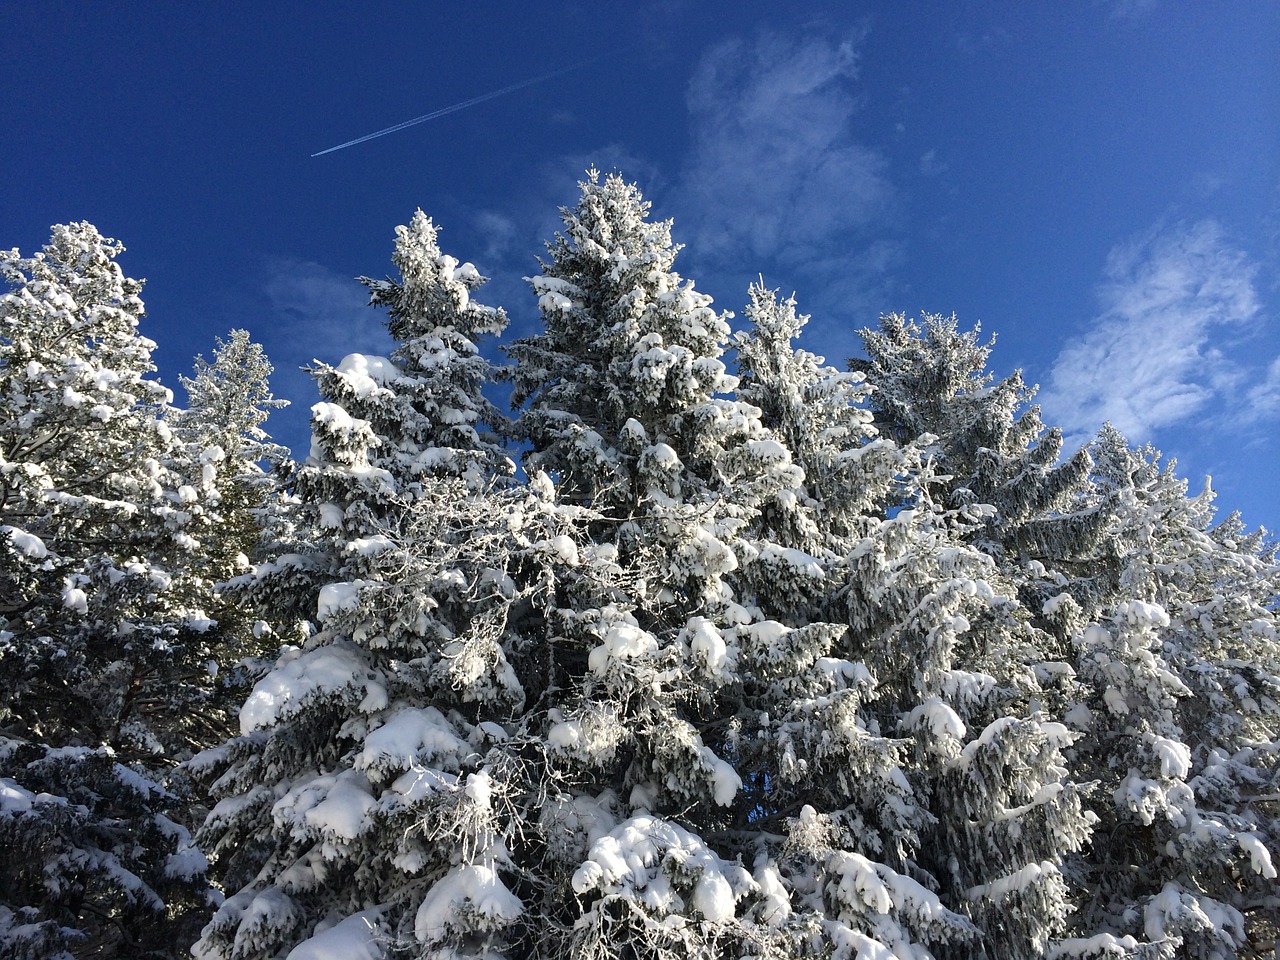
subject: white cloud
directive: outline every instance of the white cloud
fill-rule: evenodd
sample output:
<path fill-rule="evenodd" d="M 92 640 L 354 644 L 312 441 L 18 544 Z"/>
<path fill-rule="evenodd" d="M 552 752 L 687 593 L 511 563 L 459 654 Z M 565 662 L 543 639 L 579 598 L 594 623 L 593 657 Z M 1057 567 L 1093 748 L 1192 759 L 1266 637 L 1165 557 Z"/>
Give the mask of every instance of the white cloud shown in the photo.
<path fill-rule="evenodd" d="M 1144 18 L 1156 8 L 1158 0 L 1112 0 L 1110 13 L 1111 19 L 1136 20 Z"/>
<path fill-rule="evenodd" d="M 1253 421 L 1280 417 L 1280 357 L 1276 357 L 1269 366 L 1265 379 L 1253 386 L 1248 392 L 1248 405 L 1247 414 Z"/>
<path fill-rule="evenodd" d="M 708 51 L 695 72 L 687 96 L 693 150 L 676 189 L 679 233 L 696 248 L 698 257 L 721 261 L 731 257 L 749 266 L 770 259 L 799 266 L 882 220 L 894 197 L 882 154 L 856 141 L 851 122 L 858 102 L 851 86 L 858 72 L 855 42 L 789 38 L 766 33 L 753 42 L 731 40 Z"/>
<path fill-rule="evenodd" d="M 936 177 L 946 172 L 948 168 L 947 164 L 939 159 L 937 153 L 937 149 L 931 149 L 921 156 L 919 163 L 919 170 L 922 175 L 928 177 Z"/>
<path fill-rule="evenodd" d="M 385 313 L 368 307 L 368 290 L 355 280 L 314 262 L 278 257 L 267 262 L 268 275 L 263 289 L 271 310 L 270 322 L 263 325 L 262 339 L 277 370 L 290 373 L 317 360 L 335 364 L 349 352 L 384 354 L 394 347 L 384 324 Z"/>
<path fill-rule="evenodd" d="M 483 256 L 487 263 L 502 263 L 510 253 L 517 238 L 517 229 L 515 221 L 508 217 L 492 211 L 482 211 L 475 216 L 476 230 L 482 238 L 484 243 Z M 492 269 L 487 266 L 480 269 Z"/>
<path fill-rule="evenodd" d="M 1229 244 L 1216 222 L 1207 219 L 1197 224 L 1155 229 L 1110 251 L 1100 295 L 1104 309 L 1082 336 L 1062 349 L 1053 365 L 1049 386 L 1041 398 L 1049 419 L 1078 437 L 1092 432 L 1109 420 L 1133 441 L 1148 441 L 1157 430 L 1212 415 L 1218 402 L 1238 395 L 1257 374 L 1226 355 L 1233 342 L 1260 313 L 1254 283 L 1257 268 L 1242 251 Z"/>

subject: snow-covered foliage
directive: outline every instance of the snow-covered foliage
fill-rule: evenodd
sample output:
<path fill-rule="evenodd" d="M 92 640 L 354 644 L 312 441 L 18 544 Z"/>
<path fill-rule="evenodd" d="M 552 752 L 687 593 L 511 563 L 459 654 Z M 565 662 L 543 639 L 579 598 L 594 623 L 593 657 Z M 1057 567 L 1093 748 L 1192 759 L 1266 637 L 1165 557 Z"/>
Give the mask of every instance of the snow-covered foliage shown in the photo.
<path fill-rule="evenodd" d="M 1097 558 L 1112 589 L 1093 610 L 1073 610 L 1083 696 L 1071 719 L 1081 732 L 1079 765 L 1098 780 L 1099 834 L 1107 837 L 1077 869 L 1098 894 L 1084 913 L 1090 928 L 1177 943 L 1180 957 L 1244 956 L 1276 917 L 1276 859 L 1280 854 L 1280 647 L 1276 611 L 1280 585 L 1273 549 L 1264 553 L 1259 536 L 1246 534 L 1235 515 L 1213 526 L 1211 488 L 1194 498 L 1154 450 L 1131 451 L 1120 434 L 1108 426 L 1093 447 L 1097 470 L 1094 497 L 1107 500 L 1113 513 L 1105 554 Z"/>
<path fill-rule="evenodd" d="M 1212 490 L 1191 497 L 1171 467 L 1110 429 L 1066 459 L 1018 373 L 999 381 L 986 369 L 992 347 L 948 318 L 887 316 L 861 336 L 867 357 L 841 372 L 799 345 L 806 318 L 762 281 L 751 286 L 743 331 L 673 268 L 680 249 L 633 184 L 591 170 L 531 285 L 542 328 L 506 347 L 515 365 L 496 368 L 481 351 L 507 316 L 476 301 L 480 272 L 440 250 L 437 227 L 421 211 L 395 233 L 395 279 L 362 279 L 398 345 L 388 358 L 355 353 L 312 369 L 319 391 L 308 454 L 295 463 L 264 434 L 270 364 L 242 330 L 197 363 L 183 411 L 149 378 L 151 343 L 137 335 L 140 287 L 113 264 L 120 247 L 85 224 L 57 228 L 43 255 L 0 259 L 12 290 L 0 307 L 0 955 L 41 958 L 181 955 L 187 943 L 198 960 L 730 958 L 852 960 L 1261 960 L 1280 933 L 1280 567 L 1264 533 L 1214 519 Z M 515 420 L 496 411 L 484 392 L 500 379 L 514 383 Z"/>
<path fill-rule="evenodd" d="M 734 338 L 741 381 L 737 395 L 762 409 L 762 420 L 789 449 L 793 460 L 803 470 L 805 481 L 797 499 L 784 496 L 765 508 L 767 528 L 778 531 L 776 536 L 812 553 L 846 553 L 852 538 L 862 536 L 869 521 L 882 509 L 886 495 L 885 479 L 892 480 L 901 458 L 896 444 L 879 438 L 868 403 L 870 391 L 862 374 L 826 367 L 824 359 L 798 347 L 795 343 L 810 317 L 797 313 L 795 298 L 780 300 L 777 291 L 766 290 L 762 281 L 749 287 L 750 301 L 745 311 L 750 327 Z"/>
<path fill-rule="evenodd" d="M 198 957 L 324 956 L 334 942 L 361 938 L 368 953 L 390 938 L 412 938 L 441 950 L 498 951 L 521 903 L 506 885 L 510 859 L 505 847 L 513 754 L 504 746 L 528 698 L 517 668 L 527 653 L 513 624 L 545 586 L 530 571 L 561 555 L 540 545 L 569 538 L 551 507 L 529 491 L 494 484 L 509 473 L 505 455 L 477 431 L 484 366 L 469 336 L 502 326 L 502 315 L 469 299 L 479 275 L 439 252 L 431 222 L 420 214 L 397 232 L 396 259 L 405 283 L 372 283 L 375 304 L 389 304 L 399 346 L 391 358 L 350 355 L 336 366 L 316 365 L 315 374 L 323 400 L 312 408 L 313 447 L 292 480 L 296 506 L 289 538 L 233 587 L 247 602 L 304 620 L 302 643 L 285 647 L 277 663 L 252 689 L 240 712 L 240 736 L 194 760 L 192 769 L 211 778 L 215 804 L 200 835 L 229 895 L 194 948 Z"/>
<path fill-rule="evenodd" d="M 967 538 L 1003 562 L 1023 564 L 1052 557 L 1076 556 L 1097 542 L 1105 517 L 1105 504 L 1095 504 L 1092 510 L 1067 509 L 1073 495 L 1084 485 L 1091 465 L 1086 449 L 1062 460 L 1062 431 L 1044 427 L 1038 406 L 1029 405 L 1036 391 L 1024 383 L 1020 370 L 997 383 L 986 367 L 994 341 L 980 342 L 980 327 L 961 333 L 956 318 L 926 315 L 920 325 L 897 313 L 882 317 L 877 329 L 860 331 L 867 358 L 852 359 L 850 368 L 863 372 L 874 386 L 871 402 L 881 432 L 901 443 L 922 442 L 943 485 L 939 501 L 950 509 L 987 507 L 985 522 L 972 528 Z"/>
<path fill-rule="evenodd" d="M 174 761 L 217 730 L 217 711 L 210 708 L 209 642 L 205 611 L 187 606 L 176 585 L 199 566 L 198 545 L 187 532 L 200 509 L 197 496 L 170 467 L 176 445 L 163 417 L 171 397 L 150 375 L 152 342 L 138 334 L 141 283 L 125 277 L 115 261 L 123 248 L 85 223 L 55 226 L 48 246 L 29 259 L 14 251 L 0 253 L 0 269 L 11 290 L 0 298 L 0 848 L 0 940 L 18 956 L 164 957 L 180 949 L 206 905 L 205 859 L 192 846 L 180 799 L 161 783 Z"/>
<path fill-rule="evenodd" d="M 402 279 L 361 280 L 370 290 L 370 305 L 388 308 L 388 330 L 399 345 L 389 364 L 379 358 L 349 356 L 340 369 L 341 376 L 321 380 L 338 403 L 359 397 L 383 446 L 377 453 L 397 475 L 448 473 L 466 478 L 474 488 L 483 487 L 492 475 L 507 470 L 508 458 L 493 432 L 501 430 L 506 420 L 483 395 L 481 388 L 494 378 L 489 362 L 478 352 L 477 339 L 500 334 L 508 324 L 504 312 L 472 300 L 472 292 L 486 281 L 472 264 L 440 252 L 435 224 L 419 209 L 407 226 L 398 226 L 392 260 Z"/>
<path fill-rule="evenodd" d="M 250 680 L 271 660 L 280 641 L 268 621 L 277 619 L 272 611 L 255 609 L 225 585 L 247 572 L 265 540 L 272 540 L 280 527 L 289 525 L 288 499 L 281 482 L 290 470 L 287 449 L 273 442 L 263 427 L 271 411 L 288 405 L 271 394 L 269 379 L 273 369 L 261 346 L 251 340 L 247 330 L 232 330 L 227 339 L 217 338 L 212 362 L 197 356 L 192 376 L 179 378 L 187 394 L 187 407 L 169 414 L 177 444 L 170 458 L 174 471 L 185 481 L 181 489 L 198 507 L 184 531 L 197 543 L 201 562 L 179 584 L 191 603 L 207 611 L 211 633 L 223 652 L 216 683 L 228 720 L 200 744 L 205 748 L 222 741 L 234 725 L 234 714 Z"/>

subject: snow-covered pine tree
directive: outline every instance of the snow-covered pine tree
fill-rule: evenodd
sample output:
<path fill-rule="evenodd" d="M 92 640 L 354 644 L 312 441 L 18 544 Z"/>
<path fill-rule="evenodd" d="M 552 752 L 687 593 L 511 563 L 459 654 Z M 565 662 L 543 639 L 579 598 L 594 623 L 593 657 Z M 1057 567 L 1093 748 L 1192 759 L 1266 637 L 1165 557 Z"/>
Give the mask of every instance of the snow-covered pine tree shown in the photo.
<path fill-rule="evenodd" d="M 763 526 L 779 541 L 816 555 L 833 553 L 842 557 L 854 540 L 867 532 L 869 523 L 879 520 L 894 500 L 893 480 L 902 460 L 896 444 L 879 436 L 868 401 L 870 392 L 863 375 L 826 366 L 824 359 L 801 348 L 795 342 L 810 318 L 797 312 L 794 296 L 784 300 L 760 282 L 751 285 L 745 314 L 751 326 L 733 338 L 740 381 L 736 396 L 760 409 L 762 421 L 789 450 L 794 463 L 805 472 L 797 506 L 782 510 L 771 503 L 764 508 Z"/>
<path fill-rule="evenodd" d="M 520 793 L 518 735 L 527 695 L 519 670 L 538 670 L 514 625 L 548 577 L 515 573 L 515 566 L 560 563 L 573 546 L 553 510 L 528 491 L 502 489 L 511 463 L 479 429 L 488 409 L 479 390 L 489 374 L 472 338 L 502 329 L 504 315 L 471 299 L 480 274 L 439 251 L 434 225 L 420 214 L 398 231 L 394 258 L 401 280 L 370 282 L 373 304 L 388 304 L 398 346 L 390 358 L 350 354 L 336 367 L 318 364 L 314 372 L 323 400 L 312 408 L 312 450 L 294 478 L 295 538 L 243 580 L 245 601 L 287 611 L 308 622 L 305 642 L 286 648 L 275 668 L 256 685 L 240 713 L 242 736 L 198 758 L 194 765 L 215 775 L 216 804 L 201 833 L 229 896 L 194 949 L 200 958 L 379 956 L 395 942 L 427 955 L 500 956 L 522 911 L 507 843 L 512 795 Z"/>
<path fill-rule="evenodd" d="M 705 603 L 713 608 L 725 599 L 725 575 L 758 556 L 736 556 L 729 545 L 778 491 L 795 488 L 801 475 L 786 450 L 760 423 L 758 409 L 727 396 L 738 385 L 721 360 L 730 336 L 726 319 L 710 308 L 711 301 L 671 268 L 680 248 L 671 241 L 669 221 L 648 221 L 649 203 L 616 173 L 602 180 L 593 169 L 576 208 L 563 210 L 565 230 L 549 248 L 553 257 L 531 281 L 544 319 L 544 333 L 516 342 L 508 351 L 516 359 L 514 404 L 527 403 L 518 420 L 517 433 L 532 445 L 525 458 L 530 470 L 544 470 L 553 477 L 562 496 L 588 503 L 603 519 L 599 534 L 615 542 L 628 560 L 652 565 L 662 584 L 645 602 L 660 619 L 669 604 L 674 625 L 682 628 L 688 611 Z"/>
<path fill-rule="evenodd" d="M 786 955 L 888 951 L 916 953 L 930 949 L 956 950 L 980 934 L 964 914 L 946 907 L 917 865 L 921 842 L 933 823 L 919 777 L 912 777 L 912 739 L 895 717 L 886 725 L 878 680 L 865 661 L 868 643 L 845 622 L 847 599 L 831 587 L 849 580 L 850 553 L 882 529 L 883 520 L 909 495 L 915 452 L 877 435 L 867 403 L 869 391 L 861 374 L 834 370 L 793 342 L 809 318 L 796 313 L 794 299 L 783 300 L 760 284 L 752 285 L 746 313 L 752 327 L 734 339 L 743 380 L 738 395 L 762 407 L 764 421 L 788 447 L 805 473 L 798 511 L 817 533 L 817 543 L 805 548 L 820 558 L 828 578 L 818 599 L 787 627 L 773 625 L 743 657 L 744 700 L 764 718 L 759 736 L 742 748 L 748 780 L 768 786 L 750 821 L 763 833 L 787 836 L 776 861 L 782 905 L 769 922 L 788 930 Z M 763 528 L 785 542 L 801 527 L 767 506 L 762 516 Z M 770 593 L 770 585 L 760 584 L 756 593 Z M 890 701 L 903 694 L 889 689 Z"/>
<path fill-rule="evenodd" d="M 1019 371 L 996 383 L 986 367 L 994 339 L 982 344 L 979 327 L 961 333 L 956 318 L 925 314 L 920 325 L 899 314 L 882 316 L 878 328 L 859 331 L 867 357 L 851 359 L 850 368 L 863 372 L 873 388 L 872 404 L 881 433 L 903 443 L 931 437 L 927 450 L 933 457 L 935 474 L 945 485 L 938 499 L 949 509 L 982 504 L 994 508 L 983 524 L 975 525 L 967 536 L 976 545 L 1009 567 L 1039 564 L 1065 576 L 1088 579 L 1090 572 L 1078 559 L 1091 553 L 1106 522 L 1105 504 L 1095 503 L 1082 509 L 1077 495 L 1087 487 L 1091 462 L 1084 448 L 1061 461 L 1062 437 L 1060 429 L 1045 429 L 1038 406 L 1030 405 L 1036 389 L 1025 384 Z"/>
<path fill-rule="evenodd" d="M 267 621 L 276 619 L 270 611 L 258 611 L 223 591 L 223 584 L 247 571 L 269 528 L 285 522 L 286 503 L 280 480 L 288 470 L 288 449 L 272 441 L 263 427 L 271 411 L 289 405 L 271 394 L 269 379 L 273 369 L 264 352 L 245 330 L 235 329 L 225 339 L 217 338 L 212 361 L 197 355 L 192 377 L 179 377 L 187 395 L 187 406 L 170 414 L 176 444 L 171 459 L 174 470 L 197 492 L 201 509 L 185 529 L 200 545 L 200 562 L 187 568 L 180 584 L 193 602 L 205 609 L 214 621 L 221 661 L 218 685 L 227 723 L 209 727 L 202 748 L 227 740 L 234 728 L 234 711 L 247 692 L 244 686 L 266 655 L 274 658 L 276 641 Z"/>
<path fill-rule="evenodd" d="M 392 261 L 400 273 L 400 281 L 360 279 L 371 291 L 371 305 L 388 308 L 388 331 L 400 344 L 395 357 L 404 368 L 421 372 L 420 381 L 412 391 L 401 391 L 402 403 L 409 403 L 418 416 L 401 418 L 401 429 L 411 432 L 396 439 L 402 447 L 394 453 L 408 475 L 420 471 L 461 476 L 483 488 L 495 474 L 510 471 L 509 459 L 498 439 L 506 420 L 484 395 L 481 388 L 495 378 L 490 364 L 479 352 L 475 341 L 502 333 L 508 323 L 503 311 L 471 303 L 470 292 L 486 281 L 472 265 L 440 253 L 435 225 L 420 209 L 406 226 L 399 227 Z"/>
<path fill-rule="evenodd" d="M 733 653 L 723 631 L 752 619 L 736 602 L 725 578 L 739 563 L 731 545 L 750 517 L 738 506 L 766 471 L 787 469 L 785 450 L 754 450 L 764 438 L 755 411 L 720 396 L 734 386 L 719 358 L 730 331 L 705 296 L 674 272 L 670 223 L 647 220 L 649 207 L 635 186 L 592 170 L 575 208 L 562 210 L 566 230 L 550 246 L 551 259 L 531 281 L 543 315 L 544 332 L 512 345 L 516 402 L 528 401 L 517 428 L 531 443 L 527 468 L 550 473 L 565 497 L 588 504 L 599 517 L 592 534 L 612 551 L 627 587 L 589 607 L 563 607 L 554 643 L 563 693 L 550 718 L 555 777 L 569 787 L 543 824 L 561 873 L 542 906 L 555 920 L 546 955 L 603 956 L 620 947 L 637 958 L 679 949 L 701 953 L 720 938 L 734 938 L 735 902 L 754 886 L 747 870 L 724 861 L 700 833 L 724 826 L 741 784 L 729 760 L 717 753 L 732 732 L 720 691 L 735 682 Z"/>
<path fill-rule="evenodd" d="M 169 392 L 149 378 L 153 343 L 138 334 L 142 283 L 125 277 L 115 261 L 124 248 L 86 222 L 55 226 L 43 251 L 25 259 L 16 250 L 0 253 L 0 269 L 11 290 L 0 299 L 0 768 L 0 938 L 17 957 L 174 957 L 199 926 L 206 906 L 206 862 L 177 821 L 179 799 L 163 786 L 164 774 L 189 746 L 206 704 L 209 682 L 203 613 L 185 609 L 171 586 L 197 545 L 183 530 L 198 508 L 196 492 L 166 469 L 174 446 L 163 416 Z"/>
<path fill-rule="evenodd" d="M 287 448 L 273 442 L 263 427 L 272 410 L 288 406 L 288 401 L 274 398 L 268 382 L 273 369 L 261 346 L 251 340 L 248 330 L 234 329 L 225 341 L 217 337 L 212 362 L 197 355 L 192 377 L 179 377 L 187 395 L 187 406 L 174 417 L 173 431 L 182 447 L 192 484 L 205 491 L 211 510 L 201 539 L 218 541 L 204 544 L 205 577 L 217 584 L 245 571 L 247 559 L 256 549 L 278 481 L 270 470 L 288 458 Z"/>
<path fill-rule="evenodd" d="M 616 559 L 619 575 L 603 595 L 568 597 L 550 631 L 561 691 L 548 736 L 559 795 L 541 822 L 549 852 L 542 915 L 551 919 L 540 956 L 794 955 L 880 951 L 922 943 L 941 929 L 963 930 L 967 923 L 912 880 L 852 852 L 841 833 L 829 842 L 822 814 L 802 802 L 804 773 L 784 783 L 772 764 L 797 753 L 817 747 L 832 771 L 847 760 L 866 777 L 863 800 L 894 779 L 896 745 L 858 729 L 858 705 L 869 696 L 864 670 L 825 655 L 846 627 L 807 622 L 811 603 L 797 599 L 826 579 L 821 564 L 800 550 L 763 539 L 762 510 L 796 494 L 802 478 L 783 444 L 760 423 L 760 409 L 726 395 L 737 386 L 720 359 L 728 341 L 728 326 L 672 267 L 678 249 L 670 241 L 670 223 L 652 223 L 638 190 L 615 175 L 601 181 L 593 170 L 533 286 L 542 308 L 545 332 L 514 345 L 516 398 L 530 401 L 518 424 L 532 445 L 528 463 L 557 477 L 568 496 L 591 505 L 598 518 L 590 527 L 593 538 Z M 824 724 L 835 718 L 846 744 L 832 744 Z"/>
<path fill-rule="evenodd" d="M 918 835 L 887 836 L 883 842 L 901 861 L 900 869 L 938 891 L 944 905 L 974 921 L 977 934 L 939 951 L 946 957 L 1039 958 L 1065 933 L 1073 898 L 1062 876 L 1063 865 L 1090 837 L 1090 817 L 1081 809 L 1080 788 L 1067 769 L 1064 752 L 1073 739 L 1066 727 L 1046 714 L 1042 676 L 1051 682 L 1060 671 L 1041 661 L 1051 638 L 1032 626 L 1014 587 L 991 557 L 968 543 L 985 512 L 971 508 L 948 510 L 933 502 L 931 463 L 914 444 L 903 451 L 912 466 L 911 506 L 883 520 L 850 553 L 847 591 L 851 657 L 865 659 L 879 694 L 869 713 L 876 729 L 911 740 L 904 766 L 916 802 L 926 809 Z"/>
<path fill-rule="evenodd" d="M 1214 526 L 1211 489 L 1189 498 L 1186 485 L 1153 449 L 1132 450 L 1116 429 L 1107 426 L 1093 446 L 1098 497 L 1111 503 L 1113 519 L 1096 563 L 1107 570 L 1113 590 L 1090 612 L 1065 595 L 1049 600 L 1058 621 L 1072 627 L 1085 698 L 1068 719 L 1084 733 L 1076 760 L 1083 775 L 1100 779 L 1094 806 L 1101 820 L 1090 854 L 1078 864 L 1082 881 L 1097 893 L 1077 922 L 1082 935 L 1129 936 L 1180 957 L 1248 957 L 1280 927 L 1280 905 L 1275 896 L 1276 860 L 1280 855 L 1280 649 L 1276 610 L 1280 581 L 1273 548 L 1265 550 L 1261 534 L 1246 535 L 1236 515 Z"/>
<path fill-rule="evenodd" d="M 1044 696 L 1031 665 L 1047 658 L 1040 646 L 1052 639 L 1026 627 L 1014 587 L 984 554 L 968 546 L 992 512 L 962 497 L 952 510 L 932 503 L 947 478 L 934 475 L 938 439 L 923 429 L 906 430 L 885 416 L 878 396 L 870 397 L 881 421 L 903 444 L 878 436 L 863 405 L 870 391 L 859 373 L 839 375 L 790 343 L 802 324 L 791 303 L 755 286 L 747 313 L 754 327 L 738 341 L 745 389 L 815 480 L 805 485 L 833 503 L 822 531 L 847 554 L 833 571 L 844 579 L 847 628 L 805 660 L 787 662 L 791 636 L 774 646 L 775 663 L 757 665 L 753 675 L 770 679 L 778 751 L 763 758 L 776 792 L 807 801 L 802 836 L 823 838 L 804 884 L 828 895 L 827 930 L 858 917 L 846 931 L 871 932 L 896 949 L 937 949 L 940 956 L 1039 957 L 1065 930 L 1071 899 L 1058 872 L 1067 855 L 1080 847 L 1090 828 L 1064 766 L 1065 728 L 1042 715 Z M 886 904 L 903 915 L 895 927 L 877 910 Z M 849 887 L 878 891 L 877 898 L 848 898 Z M 937 419 L 951 415 L 940 399 Z M 903 404 L 919 395 L 903 390 Z"/>

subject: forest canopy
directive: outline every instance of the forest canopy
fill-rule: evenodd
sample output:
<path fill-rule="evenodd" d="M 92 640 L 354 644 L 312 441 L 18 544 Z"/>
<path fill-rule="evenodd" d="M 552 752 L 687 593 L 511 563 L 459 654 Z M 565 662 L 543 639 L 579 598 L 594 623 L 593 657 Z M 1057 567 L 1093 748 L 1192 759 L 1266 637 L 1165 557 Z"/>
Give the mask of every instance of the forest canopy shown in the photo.
<path fill-rule="evenodd" d="M 0 258 L 0 729 L 0 956 L 252 960 L 398 957 L 917 960 L 952 958 L 1243 958 L 1271 956 L 1280 922 L 1280 646 L 1276 544 L 1179 478 L 1172 461 L 1107 427 L 1078 450 L 1042 419 L 1029 384 L 988 371 L 993 342 L 949 316 L 887 314 L 861 332 L 840 366 L 800 346 L 807 315 L 763 280 L 748 290 L 741 328 L 674 268 L 680 248 L 633 183 L 591 170 L 529 285 L 542 321 L 535 334 L 511 341 L 503 309 L 485 304 L 480 270 L 442 251 L 437 225 L 420 210 L 395 231 L 389 278 L 360 278 L 396 345 L 387 357 L 355 353 L 315 367 L 310 449 L 296 458 L 268 436 L 271 363 L 246 331 L 234 330 L 184 378 L 185 408 L 154 378 L 153 343 L 139 333 L 142 286 L 116 263 L 124 247 L 85 222 L 57 226 L 41 252 Z M 511 412 L 494 405 L 494 384 L 510 385 Z"/>

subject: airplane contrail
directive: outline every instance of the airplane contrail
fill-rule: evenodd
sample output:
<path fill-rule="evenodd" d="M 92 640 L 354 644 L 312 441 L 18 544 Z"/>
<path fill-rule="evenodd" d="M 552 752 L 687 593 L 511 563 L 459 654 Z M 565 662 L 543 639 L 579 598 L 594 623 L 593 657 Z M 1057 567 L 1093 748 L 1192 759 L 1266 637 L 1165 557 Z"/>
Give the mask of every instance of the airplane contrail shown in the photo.
<path fill-rule="evenodd" d="M 397 124 L 312 154 L 313 158 L 327 154 L 393 133 L 415 125 L 442 117 L 573 71 L 597 61 L 619 51 L 611 51 L 541 75 L 441 108 L 432 112 Z"/>

